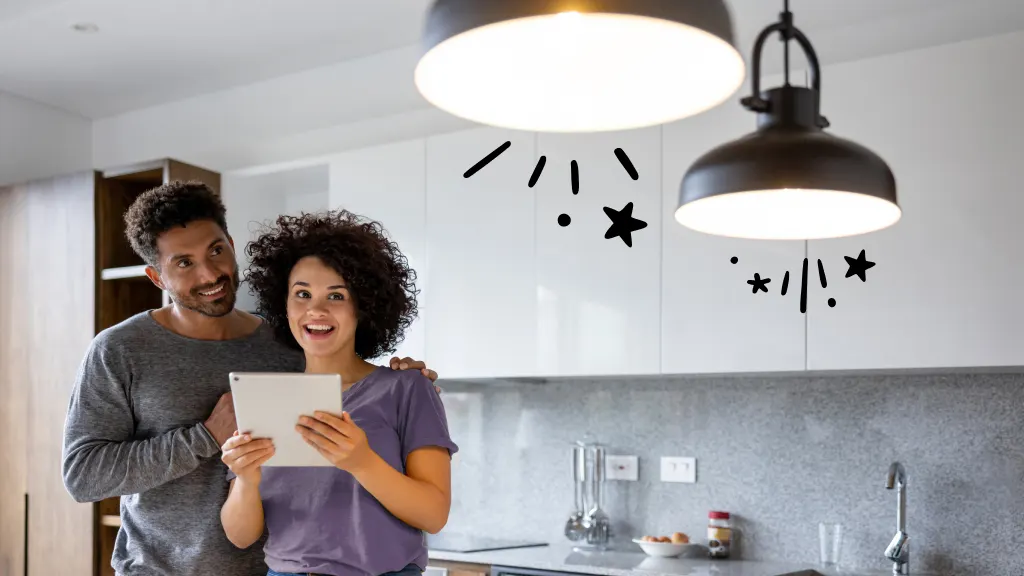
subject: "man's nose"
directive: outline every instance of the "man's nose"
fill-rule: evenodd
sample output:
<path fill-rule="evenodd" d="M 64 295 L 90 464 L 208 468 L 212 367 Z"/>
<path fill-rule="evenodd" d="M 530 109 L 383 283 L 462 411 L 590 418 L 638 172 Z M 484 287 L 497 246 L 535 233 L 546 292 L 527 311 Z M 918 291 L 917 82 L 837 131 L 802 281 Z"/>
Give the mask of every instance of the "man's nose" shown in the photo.
<path fill-rule="evenodd" d="M 217 281 L 217 279 L 221 277 L 220 271 L 218 270 L 209 263 L 203 263 L 199 264 L 199 282 L 203 285 L 207 285 L 212 284 Z"/>

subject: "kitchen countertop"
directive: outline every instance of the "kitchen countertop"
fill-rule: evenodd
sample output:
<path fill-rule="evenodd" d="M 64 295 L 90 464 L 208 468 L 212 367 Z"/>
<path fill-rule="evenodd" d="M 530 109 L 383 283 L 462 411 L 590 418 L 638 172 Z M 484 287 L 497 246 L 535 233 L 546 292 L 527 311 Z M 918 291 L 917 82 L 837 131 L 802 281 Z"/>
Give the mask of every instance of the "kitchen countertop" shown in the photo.
<path fill-rule="evenodd" d="M 827 573 L 815 565 L 795 563 L 726 559 L 714 560 L 703 558 L 665 558 L 649 557 L 639 550 L 620 550 L 601 552 L 576 552 L 568 544 L 554 544 L 550 546 L 466 553 L 430 550 L 429 559 L 436 560 L 568 572 L 598 576 L 776 576 L 812 569 Z M 891 575 L 891 571 L 871 572 L 841 572 L 842 576 L 882 576 Z"/>

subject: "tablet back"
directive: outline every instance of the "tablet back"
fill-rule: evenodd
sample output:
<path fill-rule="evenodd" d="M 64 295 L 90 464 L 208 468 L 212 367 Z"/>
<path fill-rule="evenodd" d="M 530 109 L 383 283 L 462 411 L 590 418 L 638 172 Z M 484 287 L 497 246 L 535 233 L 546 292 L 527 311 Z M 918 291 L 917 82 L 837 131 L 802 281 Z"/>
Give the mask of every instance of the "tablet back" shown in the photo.
<path fill-rule="evenodd" d="M 262 466 L 267 467 L 306 467 L 333 466 L 316 449 L 308 445 L 295 429 L 301 415 L 312 416 L 315 411 L 322 411 L 341 416 L 342 408 L 342 385 L 340 376 L 335 374 L 275 373 L 259 373 L 233 372 L 229 375 L 237 424 L 240 433 L 250 433 L 253 438 L 272 438 L 276 453 Z"/>

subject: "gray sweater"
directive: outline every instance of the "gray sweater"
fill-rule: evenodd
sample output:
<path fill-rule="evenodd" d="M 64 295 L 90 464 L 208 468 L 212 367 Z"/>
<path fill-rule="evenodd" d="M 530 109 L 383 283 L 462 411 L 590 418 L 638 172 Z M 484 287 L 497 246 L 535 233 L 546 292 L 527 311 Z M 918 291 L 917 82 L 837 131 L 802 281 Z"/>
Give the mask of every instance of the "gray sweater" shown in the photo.
<path fill-rule="evenodd" d="M 145 311 L 95 336 L 77 375 L 65 423 L 62 470 L 65 487 L 77 502 L 92 502 L 121 495 L 121 524 L 111 562 L 118 576 L 254 576 L 267 574 L 263 551 L 264 538 L 243 551 L 227 541 L 220 520 L 220 509 L 227 496 L 226 468 L 220 460 L 220 448 L 203 424 L 221 395 L 230 390 L 228 375 L 231 371 L 297 372 L 303 369 L 303 355 L 277 343 L 266 323 L 248 337 L 225 341 L 203 341 L 183 337 L 165 329 Z"/>

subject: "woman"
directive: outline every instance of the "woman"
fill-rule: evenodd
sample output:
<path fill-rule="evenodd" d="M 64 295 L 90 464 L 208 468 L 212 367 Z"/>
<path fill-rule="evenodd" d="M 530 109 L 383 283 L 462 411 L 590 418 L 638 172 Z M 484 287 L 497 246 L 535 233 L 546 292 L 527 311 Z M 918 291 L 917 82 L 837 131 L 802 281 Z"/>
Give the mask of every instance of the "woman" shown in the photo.
<path fill-rule="evenodd" d="M 278 217 L 275 227 L 246 248 L 252 262 L 247 277 L 258 299 L 258 309 L 285 344 L 304 350 L 307 373 L 338 373 L 343 383 L 343 415 L 317 413 L 300 419 L 295 430 L 334 467 L 260 469 L 275 452 L 270 439 L 253 439 L 237 433 L 224 444 L 222 459 L 230 470 L 231 488 L 220 515 L 228 539 L 240 548 L 255 544 L 267 528 L 265 551 L 270 576 L 314 573 L 340 576 L 423 572 L 428 558 L 422 532 L 438 533 L 446 523 L 450 507 L 450 457 L 458 448 L 450 439 L 443 407 L 431 381 L 418 371 L 397 371 L 367 362 L 394 349 L 417 312 L 415 274 L 378 223 L 365 221 L 346 211 Z"/>

